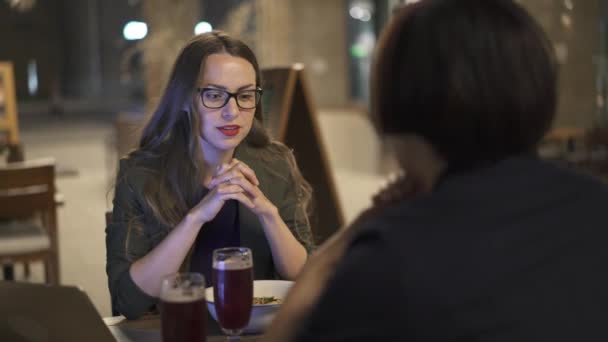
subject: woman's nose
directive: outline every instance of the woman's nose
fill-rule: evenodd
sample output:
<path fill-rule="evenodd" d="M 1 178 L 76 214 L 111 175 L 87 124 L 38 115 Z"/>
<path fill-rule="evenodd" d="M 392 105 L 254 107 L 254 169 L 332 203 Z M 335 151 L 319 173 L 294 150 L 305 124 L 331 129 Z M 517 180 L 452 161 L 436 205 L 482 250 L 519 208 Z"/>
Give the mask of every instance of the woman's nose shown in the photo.
<path fill-rule="evenodd" d="M 239 108 L 236 102 L 236 98 L 230 98 L 229 100 L 222 110 L 222 117 L 227 120 L 231 120 L 235 118 L 238 114 L 239 112 Z"/>

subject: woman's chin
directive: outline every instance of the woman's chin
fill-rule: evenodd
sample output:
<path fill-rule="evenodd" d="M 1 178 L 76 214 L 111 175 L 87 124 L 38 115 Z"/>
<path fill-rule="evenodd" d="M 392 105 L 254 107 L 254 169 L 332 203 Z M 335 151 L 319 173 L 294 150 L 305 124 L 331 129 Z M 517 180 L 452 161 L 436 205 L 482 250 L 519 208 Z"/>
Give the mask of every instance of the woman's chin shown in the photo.
<path fill-rule="evenodd" d="M 218 151 L 230 151 L 235 149 L 238 145 L 242 143 L 245 137 L 240 135 L 232 137 L 220 136 L 215 136 L 210 139 L 206 138 L 202 139 L 202 144 L 203 150 L 209 148 L 214 149 Z"/>
<path fill-rule="evenodd" d="M 216 142 L 212 145 L 217 149 L 223 151 L 230 151 L 235 149 L 242 141 L 242 139 L 227 139 L 225 140 Z"/>

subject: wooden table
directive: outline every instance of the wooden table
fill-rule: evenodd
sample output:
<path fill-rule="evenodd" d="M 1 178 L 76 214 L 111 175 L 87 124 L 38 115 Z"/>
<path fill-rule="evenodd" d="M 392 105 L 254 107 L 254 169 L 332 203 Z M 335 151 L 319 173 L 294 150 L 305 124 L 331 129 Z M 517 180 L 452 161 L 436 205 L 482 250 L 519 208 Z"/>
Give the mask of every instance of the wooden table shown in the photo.
<path fill-rule="evenodd" d="M 104 318 L 104 321 L 118 342 L 161 342 L 160 325 L 160 316 L 145 316 L 137 320 L 128 320 L 121 316 L 117 317 L 112 317 Z M 207 324 L 208 330 L 207 342 L 224 342 L 227 340 L 220 330 L 216 322 L 209 315 Z M 259 341 L 259 335 L 245 335 L 241 337 L 241 341 Z"/>

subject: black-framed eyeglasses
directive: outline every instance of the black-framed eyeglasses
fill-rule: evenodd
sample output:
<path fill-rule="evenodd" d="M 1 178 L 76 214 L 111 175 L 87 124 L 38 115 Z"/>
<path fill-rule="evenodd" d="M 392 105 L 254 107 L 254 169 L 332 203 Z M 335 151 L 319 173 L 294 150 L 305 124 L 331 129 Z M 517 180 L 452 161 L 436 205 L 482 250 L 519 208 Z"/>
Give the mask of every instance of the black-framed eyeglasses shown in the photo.
<path fill-rule="evenodd" d="M 232 97 L 234 97 L 239 108 L 244 109 L 254 109 L 258 104 L 261 98 L 263 92 L 262 88 L 258 87 L 255 89 L 244 90 L 234 93 L 232 93 L 222 89 L 212 88 L 197 88 L 204 106 L 211 109 L 218 109 L 224 107 Z"/>

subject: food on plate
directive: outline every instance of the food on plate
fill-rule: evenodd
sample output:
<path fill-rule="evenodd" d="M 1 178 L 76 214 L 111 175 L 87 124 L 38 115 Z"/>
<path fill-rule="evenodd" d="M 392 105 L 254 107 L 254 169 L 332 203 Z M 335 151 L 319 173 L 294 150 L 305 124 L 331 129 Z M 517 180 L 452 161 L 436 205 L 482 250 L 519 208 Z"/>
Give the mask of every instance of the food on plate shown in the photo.
<path fill-rule="evenodd" d="M 266 297 L 254 297 L 253 299 L 253 303 L 254 305 L 267 304 L 280 304 L 282 301 L 282 299 L 273 296 L 270 296 Z"/>

